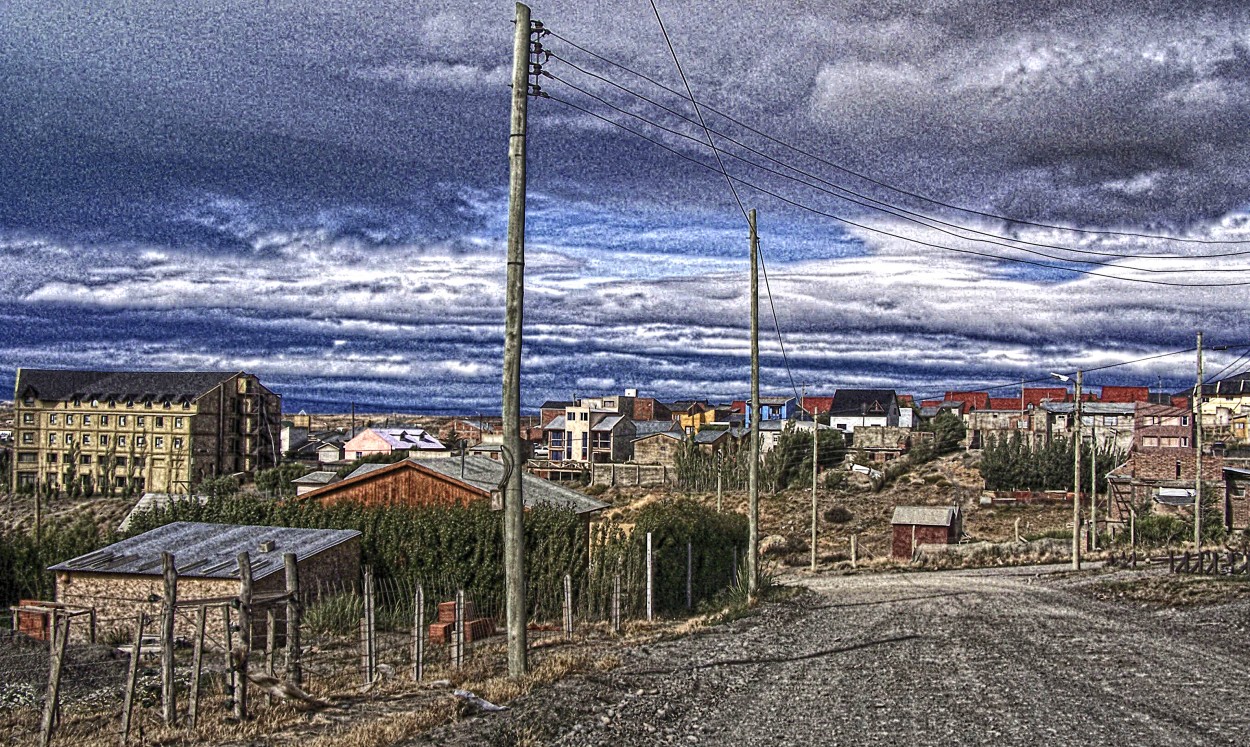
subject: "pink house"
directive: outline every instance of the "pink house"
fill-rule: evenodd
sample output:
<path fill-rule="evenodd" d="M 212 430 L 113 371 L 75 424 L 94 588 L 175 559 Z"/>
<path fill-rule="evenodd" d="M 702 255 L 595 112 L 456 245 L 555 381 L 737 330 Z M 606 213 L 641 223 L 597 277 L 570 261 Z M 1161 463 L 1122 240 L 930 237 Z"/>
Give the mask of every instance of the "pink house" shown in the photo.
<path fill-rule="evenodd" d="M 446 447 L 435 437 L 422 428 L 413 426 L 390 428 L 367 428 L 344 444 L 344 455 L 346 459 L 356 459 L 378 454 L 389 455 L 396 451 L 403 451 L 412 455 L 423 454 L 436 454 L 447 451 Z"/>

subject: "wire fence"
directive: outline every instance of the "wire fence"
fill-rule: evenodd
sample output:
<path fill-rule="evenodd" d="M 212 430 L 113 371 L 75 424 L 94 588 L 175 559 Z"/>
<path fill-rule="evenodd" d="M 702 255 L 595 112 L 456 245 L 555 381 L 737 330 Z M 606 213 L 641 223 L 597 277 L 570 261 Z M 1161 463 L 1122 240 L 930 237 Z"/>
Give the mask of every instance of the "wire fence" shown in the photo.
<path fill-rule="evenodd" d="M 368 698 L 387 681 L 418 683 L 476 664 L 498 664 L 507 658 L 502 588 L 472 593 L 454 576 L 429 575 L 416 582 L 376 577 L 366 568 L 360 578 L 320 579 L 258 594 L 242 581 L 235 595 L 197 599 L 168 581 L 163 597 L 119 594 L 99 599 L 101 610 L 36 603 L 14 608 L 15 630 L 0 631 L 0 712 L 8 712 L 12 726 L 45 744 L 81 741 L 82 735 L 108 733 L 116 744 L 140 741 L 144 732 L 165 727 L 233 723 L 258 718 L 277 701 L 316 709 L 337 693 Z M 617 636 L 628 621 L 683 616 L 717 601 L 740 581 L 742 548 L 651 543 L 650 537 L 641 551 L 592 558 L 587 567 L 568 569 L 567 574 L 541 574 L 545 581 L 532 583 L 527 595 L 527 643 L 533 649 Z M 118 613 L 122 602 L 130 605 L 128 614 Z"/>

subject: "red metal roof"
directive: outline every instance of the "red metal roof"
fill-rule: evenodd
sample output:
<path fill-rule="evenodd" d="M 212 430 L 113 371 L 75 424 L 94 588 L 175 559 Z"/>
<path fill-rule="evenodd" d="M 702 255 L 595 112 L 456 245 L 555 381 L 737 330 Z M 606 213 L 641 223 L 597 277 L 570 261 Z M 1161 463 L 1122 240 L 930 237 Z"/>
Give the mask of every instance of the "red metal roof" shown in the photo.
<path fill-rule="evenodd" d="M 1102 402 L 1128 403 L 1133 402 L 1149 402 L 1149 388 L 1145 386 L 1102 386 L 1100 398 Z"/>
<path fill-rule="evenodd" d="M 1026 388 L 1024 390 L 1024 395 L 1026 406 L 1040 406 L 1044 401 L 1059 402 L 1070 401 L 1067 388 L 1052 387 L 1040 388 Z"/>
<path fill-rule="evenodd" d="M 944 401 L 958 401 L 964 403 L 964 410 L 973 409 L 988 409 L 990 396 L 987 392 L 965 391 L 949 391 L 945 393 Z"/>
<path fill-rule="evenodd" d="M 827 413 L 833 408 L 834 397 L 830 396 L 809 396 L 802 399 L 802 407 L 806 412 Z"/>
<path fill-rule="evenodd" d="M 1002 398 L 998 397 L 991 397 L 989 401 L 989 405 L 988 409 L 993 410 L 1003 410 L 1020 411 L 1021 407 L 1021 402 L 1019 398 L 1013 397 Z"/>

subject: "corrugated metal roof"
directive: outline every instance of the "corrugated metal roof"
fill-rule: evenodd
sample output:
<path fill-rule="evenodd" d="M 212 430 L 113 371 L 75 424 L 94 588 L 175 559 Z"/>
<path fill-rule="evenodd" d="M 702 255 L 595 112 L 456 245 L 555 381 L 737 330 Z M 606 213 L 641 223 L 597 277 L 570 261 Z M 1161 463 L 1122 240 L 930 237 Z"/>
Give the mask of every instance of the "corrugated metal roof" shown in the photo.
<path fill-rule="evenodd" d="M 714 429 L 704 428 L 696 433 L 694 439 L 696 443 L 703 444 L 707 444 L 714 443 L 729 434 L 726 429 Z"/>
<path fill-rule="evenodd" d="M 891 524 L 931 526 L 952 526 L 959 514 L 959 509 L 954 507 L 901 506 L 895 506 Z"/>
<path fill-rule="evenodd" d="M 306 485 L 321 485 L 328 484 L 336 480 L 337 473 L 332 471 L 315 471 L 291 481 L 293 484 Z"/>
<path fill-rule="evenodd" d="M 1120 403 L 1116 402 L 1081 402 L 1082 415 L 1132 415 L 1136 412 L 1137 402 Z M 1062 414 L 1071 414 L 1075 406 L 1075 402 L 1044 402 L 1041 406 L 1044 411 Z"/>
<path fill-rule="evenodd" d="M 293 552 L 299 560 L 315 555 L 360 535 L 356 530 L 317 529 L 182 522 L 174 522 L 51 567 L 50 571 L 71 571 L 159 576 L 162 572 L 162 552 L 172 552 L 180 576 L 204 578 L 239 578 L 237 555 L 245 551 L 250 553 L 253 579 L 258 580 L 284 570 L 283 554 Z M 273 551 L 261 552 L 260 544 L 269 541 L 274 543 Z"/>
<path fill-rule="evenodd" d="M 174 503 L 195 501 L 201 504 L 207 503 L 208 496 L 204 495 L 171 494 L 167 493 L 145 493 L 138 500 L 119 525 L 117 530 L 122 533 L 128 530 L 136 514 L 152 510 L 164 510 Z"/>
<path fill-rule="evenodd" d="M 566 417 L 562 415 L 554 418 L 544 427 L 544 430 L 564 430 L 566 426 Z"/>
<path fill-rule="evenodd" d="M 461 470 L 461 458 L 421 458 L 413 457 L 408 460 L 423 467 L 489 492 L 497 490 L 505 475 L 505 467 L 501 462 L 482 456 L 466 456 L 463 461 L 464 466 L 463 477 Z M 570 508 L 579 514 L 606 509 L 608 505 L 576 491 L 566 488 L 527 472 L 522 471 L 524 505 L 529 508 L 544 504 Z"/>
<path fill-rule="evenodd" d="M 361 465 L 356 469 L 347 475 L 346 479 L 351 479 L 363 475 L 368 474 L 374 471 L 388 467 L 394 463 L 366 463 Z"/>
<path fill-rule="evenodd" d="M 679 442 L 684 440 L 684 435 L 678 432 L 666 431 L 654 432 L 631 439 L 635 442 L 648 438 L 657 437 L 661 437 L 671 439 Z"/>

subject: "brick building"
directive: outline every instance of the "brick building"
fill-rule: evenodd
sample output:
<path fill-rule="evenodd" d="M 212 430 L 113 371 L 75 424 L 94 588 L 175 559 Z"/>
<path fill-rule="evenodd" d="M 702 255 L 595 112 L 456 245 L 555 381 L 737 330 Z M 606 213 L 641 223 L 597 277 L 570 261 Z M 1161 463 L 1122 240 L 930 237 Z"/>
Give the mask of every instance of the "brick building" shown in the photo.
<path fill-rule="evenodd" d="M 1196 479 L 1197 452 L 1194 446 L 1194 426 L 1191 410 L 1170 405 L 1138 403 L 1134 421 L 1132 446 L 1127 461 L 1106 476 L 1110 493 L 1110 517 L 1112 521 L 1127 521 L 1131 509 L 1139 509 L 1144 505 L 1156 505 L 1162 495 L 1175 504 L 1178 491 L 1188 491 L 1191 501 Z M 1203 480 L 1222 492 L 1224 459 L 1213 454 L 1203 454 Z"/>
<path fill-rule="evenodd" d="M 278 463 L 281 398 L 260 383 L 256 376 L 241 372 L 112 372 L 18 369 L 15 391 L 15 461 L 12 476 L 12 489 L 66 488 L 71 481 L 91 490 L 126 489 L 133 491 L 188 492 L 189 487 L 210 476 L 251 473 Z"/>
<path fill-rule="evenodd" d="M 177 592 L 179 600 L 230 598 L 240 594 L 238 554 L 247 551 L 251 562 L 254 595 L 277 594 L 285 589 L 284 553 L 295 553 L 301 590 L 356 588 L 360 565 L 360 532 L 353 530 L 313 529 L 186 522 L 174 522 L 50 567 L 56 576 L 56 603 L 95 609 L 99 632 L 129 628 L 141 611 L 159 620 L 163 590 L 162 552 L 173 553 L 178 576 Z M 175 624 L 175 637 L 192 638 L 195 615 L 178 615 Z M 213 630 L 223 629 L 219 611 L 213 610 L 218 621 L 209 623 Z M 263 631 L 263 616 L 254 632 Z M 284 606 L 278 606 L 279 618 L 284 616 Z"/>

